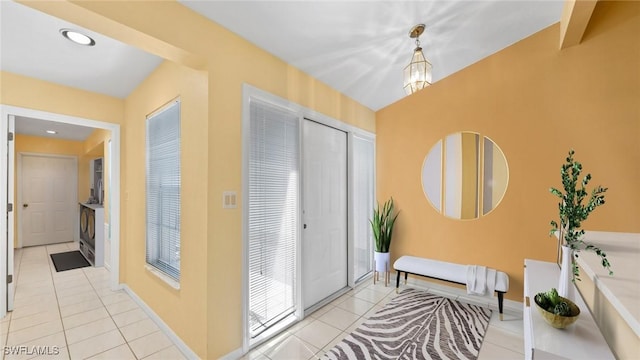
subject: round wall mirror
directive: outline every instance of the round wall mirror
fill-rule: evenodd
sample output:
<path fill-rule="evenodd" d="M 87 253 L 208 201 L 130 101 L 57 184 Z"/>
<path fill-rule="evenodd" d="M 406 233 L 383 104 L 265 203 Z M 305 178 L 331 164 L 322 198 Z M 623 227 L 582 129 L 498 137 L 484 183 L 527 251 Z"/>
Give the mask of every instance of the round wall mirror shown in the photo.
<path fill-rule="evenodd" d="M 506 192 L 508 180 L 508 168 L 506 159 L 501 149 L 489 138 L 474 132 L 463 131 L 451 134 L 438 141 L 429 152 L 425 158 L 422 169 L 422 184 L 424 193 L 431 204 L 439 213 L 451 218 L 466 220 L 475 219 L 488 214 L 497 207 Z"/>

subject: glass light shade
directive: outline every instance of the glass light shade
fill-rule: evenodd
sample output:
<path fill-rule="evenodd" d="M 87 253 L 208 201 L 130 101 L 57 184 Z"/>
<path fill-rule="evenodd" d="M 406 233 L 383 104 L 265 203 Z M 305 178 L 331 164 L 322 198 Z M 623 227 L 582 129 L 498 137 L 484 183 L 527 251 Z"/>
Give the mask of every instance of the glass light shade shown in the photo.
<path fill-rule="evenodd" d="M 97 43 L 92 38 L 77 31 L 69 29 L 60 29 L 60 33 L 66 38 L 71 41 L 77 44 L 87 46 L 93 46 Z"/>
<path fill-rule="evenodd" d="M 425 58 L 421 47 L 417 47 L 414 51 L 411 61 L 404 69 L 404 88 L 407 95 L 409 95 L 430 85 L 432 80 L 432 64 Z"/>

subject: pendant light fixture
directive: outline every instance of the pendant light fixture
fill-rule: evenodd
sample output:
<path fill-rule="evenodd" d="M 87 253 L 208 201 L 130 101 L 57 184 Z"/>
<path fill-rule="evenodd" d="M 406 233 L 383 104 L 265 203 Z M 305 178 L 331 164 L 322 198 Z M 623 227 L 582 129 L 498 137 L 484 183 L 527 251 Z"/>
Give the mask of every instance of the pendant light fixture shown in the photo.
<path fill-rule="evenodd" d="M 415 39 L 416 48 L 415 48 L 410 62 L 404 69 L 404 88 L 407 95 L 409 95 L 430 85 L 432 81 L 432 65 L 425 57 L 420 46 L 419 37 L 424 31 L 426 25 L 422 24 L 417 24 L 409 31 L 409 37 Z"/>

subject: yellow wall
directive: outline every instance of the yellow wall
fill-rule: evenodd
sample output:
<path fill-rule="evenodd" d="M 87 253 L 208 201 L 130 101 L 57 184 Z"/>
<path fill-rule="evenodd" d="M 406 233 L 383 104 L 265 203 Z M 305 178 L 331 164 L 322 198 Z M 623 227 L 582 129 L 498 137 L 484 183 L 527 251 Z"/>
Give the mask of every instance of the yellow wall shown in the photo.
<path fill-rule="evenodd" d="M 126 164 L 123 168 L 125 197 L 124 230 L 127 240 L 121 248 L 121 269 L 124 281 L 200 356 L 206 356 L 207 326 L 207 301 L 206 297 L 207 277 L 207 221 L 207 159 L 208 155 L 207 130 L 207 77 L 205 72 L 197 71 L 167 61 L 160 65 L 125 101 L 125 121 L 127 128 L 124 140 L 127 148 Z M 179 96 L 181 100 L 181 250 L 180 290 L 175 290 L 145 268 L 145 220 L 146 216 L 145 193 L 145 152 L 146 116 Z"/>
<path fill-rule="evenodd" d="M 77 158 L 81 156 L 83 151 L 83 143 L 79 141 L 64 140 L 45 137 L 23 135 L 17 134 L 14 139 L 14 146 L 16 170 L 14 174 L 14 185 L 15 183 L 14 202 L 15 206 L 22 206 L 17 202 L 19 192 L 22 191 L 22 187 L 18 180 L 18 173 L 17 169 L 19 153 L 33 153 L 53 155 L 58 155 L 73 156 Z M 18 227 L 20 223 L 19 218 L 19 212 L 16 212 L 14 218 L 14 245 L 17 245 Z M 88 172 L 83 174 L 79 160 L 78 165 L 78 196 L 80 196 L 80 184 L 83 178 L 88 178 Z"/>
<path fill-rule="evenodd" d="M 593 176 L 592 184 L 609 186 L 605 205 L 597 209 L 584 224 L 587 229 L 629 232 L 640 232 L 640 189 L 637 185 L 640 174 L 640 29 L 640 2 L 599 2 L 581 45 L 559 51 L 559 25 L 554 25 L 446 78 L 423 90 L 376 112 L 378 199 L 394 198 L 400 211 L 391 252 L 393 257 L 409 254 L 464 264 L 481 264 L 501 269 L 509 274 L 511 285 L 507 298 L 521 301 L 523 290 L 523 258 L 554 261 L 557 241 L 548 237 L 549 221 L 557 218 L 557 199 L 547 191 L 550 186 L 560 187 L 560 167 L 570 147 L 576 149 L 576 157 Z M 509 169 L 509 184 L 504 199 L 492 213 L 476 221 L 456 221 L 439 215 L 425 198 L 421 188 L 421 165 L 429 150 L 441 137 L 462 130 L 478 132 L 493 139 L 505 154 Z"/>
<path fill-rule="evenodd" d="M 121 124 L 122 120 L 124 102 L 120 99 L 77 89 L 6 72 L 0 70 L 0 103 L 20 107 L 79 117 L 112 123 Z"/>
<path fill-rule="evenodd" d="M 216 358 L 242 347 L 242 267 L 242 209 L 222 210 L 220 199 L 223 191 L 234 190 L 239 194 L 238 203 L 242 204 L 241 162 L 242 84 L 247 83 L 332 117 L 370 131 L 375 131 L 375 116 L 374 112 L 249 43 L 236 35 L 173 1 L 162 2 L 27 2 L 28 5 L 157 54 L 165 56 L 183 65 L 199 64 L 208 70 L 208 116 L 196 128 L 207 137 L 207 147 L 194 140 L 194 151 L 202 161 L 197 169 L 184 170 L 183 179 L 202 176 L 207 185 L 197 189 L 194 201 L 206 202 L 206 221 L 199 223 L 197 238 L 206 232 L 206 247 L 201 247 L 198 254 L 183 255 L 182 265 L 202 266 L 201 256 L 206 256 L 206 266 L 197 269 L 205 272 L 206 285 L 196 295 L 206 303 L 206 314 L 198 314 L 206 320 L 207 328 L 204 333 L 188 328 L 173 305 L 179 303 L 174 299 L 179 296 L 160 284 L 145 282 L 150 276 L 141 269 L 140 248 L 144 234 L 143 199 L 133 192 L 139 190 L 142 169 L 136 161 L 144 134 L 131 123 L 131 98 L 127 98 L 127 111 L 125 133 L 127 152 L 123 155 L 124 171 L 123 188 L 129 198 L 122 213 L 127 250 L 120 249 L 126 264 L 122 277 L 170 325 L 175 326 L 179 336 L 202 357 Z M 159 105 L 168 98 L 159 95 L 159 99 L 146 99 L 150 107 Z M 150 110 L 146 107 L 139 114 Z"/>
<path fill-rule="evenodd" d="M 208 358 L 216 358 L 242 347 L 242 270 L 241 266 L 242 252 L 242 209 L 222 210 L 220 198 L 224 190 L 236 190 L 241 204 L 241 160 L 242 84 L 247 83 L 332 117 L 370 131 L 375 131 L 375 116 L 374 112 L 287 64 L 176 2 L 153 2 L 25 2 L 29 6 L 168 58 L 180 64 L 201 67 L 208 71 L 208 89 L 194 88 L 193 96 L 207 96 L 206 106 L 192 111 L 205 111 L 206 115 L 190 119 L 189 138 L 183 133 L 184 147 L 190 155 L 184 154 L 183 172 L 184 185 L 183 203 L 189 216 L 184 215 L 182 269 L 184 277 L 181 292 L 174 291 L 150 276 L 143 268 L 144 231 L 143 162 L 144 128 L 137 122 L 149 112 L 187 89 L 191 76 L 198 78 L 192 71 L 166 63 L 126 100 L 126 120 L 122 122 L 124 138 L 122 189 L 123 206 L 121 243 L 122 279 L 152 307 L 198 355 Z M 200 317 L 184 316 L 187 311 Z"/>

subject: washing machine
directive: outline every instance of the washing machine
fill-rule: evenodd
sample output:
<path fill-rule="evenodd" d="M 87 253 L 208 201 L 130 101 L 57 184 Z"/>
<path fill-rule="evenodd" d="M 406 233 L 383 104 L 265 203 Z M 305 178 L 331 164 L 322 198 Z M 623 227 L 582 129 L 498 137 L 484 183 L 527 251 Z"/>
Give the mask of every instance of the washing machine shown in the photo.
<path fill-rule="evenodd" d="M 79 247 L 81 252 L 92 265 L 95 264 L 95 235 L 96 231 L 95 226 L 95 210 L 89 207 L 84 204 L 80 204 L 80 242 Z"/>

